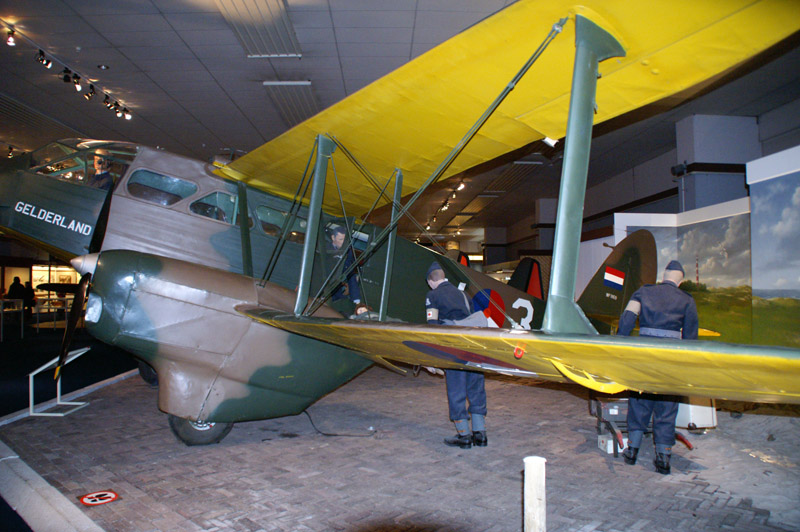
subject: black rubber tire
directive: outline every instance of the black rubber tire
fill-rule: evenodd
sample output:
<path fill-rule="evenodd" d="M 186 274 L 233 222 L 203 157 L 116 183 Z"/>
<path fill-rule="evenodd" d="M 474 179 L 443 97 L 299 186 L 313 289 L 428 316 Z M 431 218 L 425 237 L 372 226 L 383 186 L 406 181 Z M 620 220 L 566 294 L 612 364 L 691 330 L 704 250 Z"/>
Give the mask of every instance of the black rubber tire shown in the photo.
<path fill-rule="evenodd" d="M 148 384 L 152 386 L 158 386 L 158 376 L 155 370 L 148 364 L 140 360 L 138 361 L 139 371 L 140 377 Z"/>
<path fill-rule="evenodd" d="M 206 423 L 200 424 L 169 414 L 168 413 L 169 425 L 176 438 L 187 446 L 215 444 L 219 442 L 230 432 L 233 427 L 234 423 Z"/>

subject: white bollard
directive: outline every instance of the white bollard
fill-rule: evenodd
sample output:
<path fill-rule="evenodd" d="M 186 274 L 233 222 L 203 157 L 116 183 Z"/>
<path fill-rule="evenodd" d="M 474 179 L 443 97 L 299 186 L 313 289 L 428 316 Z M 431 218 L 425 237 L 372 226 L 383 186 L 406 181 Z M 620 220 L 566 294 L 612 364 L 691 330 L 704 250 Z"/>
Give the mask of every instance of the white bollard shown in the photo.
<path fill-rule="evenodd" d="M 535 456 L 524 457 L 524 498 L 523 502 L 524 510 L 524 532 L 546 532 L 546 495 L 545 470 L 546 458 Z"/>

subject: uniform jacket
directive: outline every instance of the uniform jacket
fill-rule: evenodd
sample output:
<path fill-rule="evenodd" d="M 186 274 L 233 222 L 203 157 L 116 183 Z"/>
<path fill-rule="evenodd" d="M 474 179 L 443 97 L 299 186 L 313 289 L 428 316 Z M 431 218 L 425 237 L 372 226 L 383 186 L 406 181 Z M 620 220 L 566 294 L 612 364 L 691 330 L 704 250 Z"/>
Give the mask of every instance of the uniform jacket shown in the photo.
<path fill-rule="evenodd" d="M 652 285 L 644 285 L 633 294 L 630 301 L 637 301 L 642 305 L 638 316 L 640 329 L 644 327 L 672 331 L 680 331 L 682 339 L 697 339 L 699 326 L 696 306 L 693 297 L 668 280 L 660 284 Z M 636 323 L 637 315 L 626 308 L 620 320 L 618 334 L 623 335 L 630 335 Z"/>
<path fill-rule="evenodd" d="M 426 298 L 426 310 L 427 322 L 430 324 L 443 324 L 445 319 L 452 320 L 457 320 L 466 318 L 471 314 L 472 308 L 463 292 L 459 290 L 448 281 L 446 280 L 435 289 L 428 292 Z"/>

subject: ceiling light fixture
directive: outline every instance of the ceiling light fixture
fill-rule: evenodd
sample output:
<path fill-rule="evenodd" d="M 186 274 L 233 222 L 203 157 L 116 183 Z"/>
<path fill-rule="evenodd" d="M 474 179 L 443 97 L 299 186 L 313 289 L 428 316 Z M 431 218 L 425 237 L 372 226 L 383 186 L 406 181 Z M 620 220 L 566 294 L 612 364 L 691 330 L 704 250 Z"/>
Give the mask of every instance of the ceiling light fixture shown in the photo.
<path fill-rule="evenodd" d="M 543 142 L 544 142 L 551 147 L 555 147 L 555 146 L 558 142 L 558 140 L 557 139 L 553 139 L 549 137 L 545 137 L 543 140 Z"/>
<path fill-rule="evenodd" d="M 464 182 L 460 182 L 456 190 L 459 191 L 463 190 L 465 187 L 466 186 Z"/>
<path fill-rule="evenodd" d="M 39 49 L 36 58 L 37 62 L 41 63 L 45 68 L 50 69 L 52 66 L 52 61 L 48 59 L 47 58 L 43 50 Z"/>
<path fill-rule="evenodd" d="M 7 156 L 8 158 L 12 158 L 13 156 L 13 148 L 10 144 L 8 147 L 8 154 Z"/>
<path fill-rule="evenodd" d="M 82 92 L 81 75 L 76 71 L 71 70 L 67 64 L 56 57 L 48 53 L 45 48 L 41 46 L 23 34 L 17 34 L 12 25 L 0 19 L 0 23 L 4 25 L 8 31 L 7 44 L 15 47 L 17 36 L 37 51 L 34 59 L 48 69 L 52 68 L 53 62 L 58 63 L 63 66 L 63 70 L 57 75 L 66 83 L 72 83 L 77 92 Z M 128 109 L 120 105 L 119 101 L 112 102 L 111 96 L 104 92 L 104 98 L 103 102 L 106 107 L 114 111 L 117 117 L 124 118 L 128 120 L 132 119 L 132 115 Z M 83 94 L 87 101 L 93 98 L 97 92 L 89 77 L 82 76 L 89 84 L 89 90 Z M 97 67 L 103 71 L 110 67 L 100 63 Z M 94 82 L 99 82 L 99 80 L 94 80 Z"/>

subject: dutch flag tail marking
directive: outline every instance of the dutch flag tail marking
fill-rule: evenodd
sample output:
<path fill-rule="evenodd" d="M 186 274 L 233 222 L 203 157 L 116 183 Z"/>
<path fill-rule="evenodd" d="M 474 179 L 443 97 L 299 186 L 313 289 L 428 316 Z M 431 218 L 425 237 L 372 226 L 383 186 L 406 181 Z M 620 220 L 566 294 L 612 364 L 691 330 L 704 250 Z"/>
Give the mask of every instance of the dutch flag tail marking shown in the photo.
<path fill-rule="evenodd" d="M 622 291 L 625 277 L 625 273 L 619 270 L 606 266 L 604 276 L 604 285 L 617 290 Z"/>

